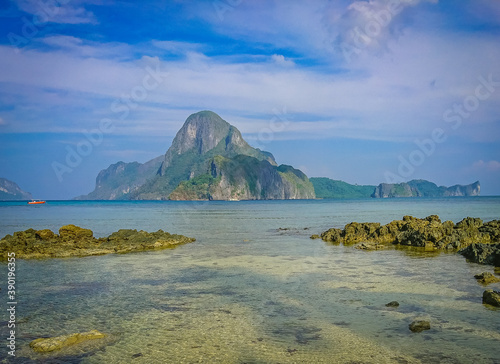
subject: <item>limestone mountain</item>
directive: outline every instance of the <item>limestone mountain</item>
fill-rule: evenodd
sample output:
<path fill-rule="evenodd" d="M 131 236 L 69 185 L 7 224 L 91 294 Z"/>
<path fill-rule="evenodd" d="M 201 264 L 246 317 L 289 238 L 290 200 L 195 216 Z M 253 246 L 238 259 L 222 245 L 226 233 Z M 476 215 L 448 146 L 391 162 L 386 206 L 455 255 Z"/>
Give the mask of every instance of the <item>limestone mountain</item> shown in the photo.
<path fill-rule="evenodd" d="M 313 186 L 304 173 L 287 165 L 274 166 L 267 161 L 244 155 L 238 155 L 233 158 L 226 158 L 219 155 L 211 159 L 209 169 L 206 173 L 198 176 L 191 180 L 181 182 L 177 188 L 170 194 L 170 199 L 177 200 L 203 200 L 207 199 L 222 200 L 276 199 L 310 199 L 315 198 Z"/>
<path fill-rule="evenodd" d="M 31 193 L 23 191 L 16 183 L 4 178 L 0 178 L 0 200 L 31 200 L 32 198 Z"/>
<path fill-rule="evenodd" d="M 314 187 L 317 198 L 337 198 L 341 199 L 364 198 L 386 198 L 409 197 L 440 197 L 463 196 L 478 196 L 480 193 L 480 185 L 479 181 L 468 185 L 457 185 L 449 187 L 439 186 L 431 182 L 424 180 L 412 180 L 408 182 L 393 184 L 382 183 L 377 186 L 373 185 L 352 185 L 342 181 L 334 180 L 327 178 L 313 178 L 309 178 Z"/>
<path fill-rule="evenodd" d="M 136 162 L 126 163 L 121 161 L 111 165 L 105 170 L 100 171 L 96 179 L 96 185 L 95 190 L 87 195 L 77 197 L 76 199 L 83 200 L 115 200 L 126 199 L 129 194 L 135 191 L 144 184 L 147 180 L 155 175 L 163 162 L 164 156 L 159 156 L 143 164 Z"/>
<path fill-rule="evenodd" d="M 189 116 L 174 138 L 172 144 L 163 157 L 156 158 L 144 164 L 119 162 L 100 172 L 96 181 L 96 189 L 87 196 L 81 196 L 80 199 L 135 199 L 142 200 L 181 199 L 185 200 L 214 199 L 226 200 L 231 199 L 303 199 L 315 197 L 313 186 L 302 172 L 289 166 L 278 166 L 272 154 L 252 147 L 244 140 L 239 130 L 211 111 L 202 111 Z"/>
<path fill-rule="evenodd" d="M 405 183 L 392 184 L 382 183 L 377 187 L 373 193 L 372 197 L 377 198 L 406 197 L 447 197 L 451 196 L 455 197 L 464 196 L 480 196 L 480 185 L 479 180 L 469 185 L 455 185 L 450 187 L 440 186 L 425 180 L 413 180 Z"/>

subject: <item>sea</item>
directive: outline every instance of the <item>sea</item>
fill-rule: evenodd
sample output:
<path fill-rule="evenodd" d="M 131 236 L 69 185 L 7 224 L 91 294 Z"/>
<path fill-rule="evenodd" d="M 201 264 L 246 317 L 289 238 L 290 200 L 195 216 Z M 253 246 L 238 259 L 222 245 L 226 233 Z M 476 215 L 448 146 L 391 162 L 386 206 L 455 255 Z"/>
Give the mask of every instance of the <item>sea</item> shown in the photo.
<path fill-rule="evenodd" d="M 104 237 L 119 229 L 162 230 L 196 238 L 195 242 L 168 250 L 87 257 L 16 261 L 15 358 L 8 353 L 8 330 L 7 263 L 1 262 L 0 362 L 19 363 L 374 363 L 500 363 L 500 309 L 482 304 L 482 292 L 488 288 L 500 290 L 498 282 L 487 287 L 478 284 L 473 275 L 483 272 L 500 273 L 494 267 L 470 263 L 457 253 L 421 251 L 415 248 L 364 251 L 349 247 L 331 245 L 309 237 L 333 227 L 340 228 L 352 221 L 386 223 L 410 215 L 421 218 L 434 214 L 445 220 L 459 221 L 468 216 L 488 221 L 500 218 L 500 197 L 476 197 L 393 199 L 250 201 L 48 201 L 43 205 L 28 205 L 24 202 L 0 202 L 0 237 L 30 228 L 58 230 L 62 225 L 71 224 L 91 229 L 96 237 Z M 35 353 L 28 346 L 35 338 L 56 336 L 99 329 L 107 337 L 46 354 Z M 431 330 L 413 334 L 408 325 L 415 320 L 428 320 Z M 390 301 L 399 301 L 399 308 L 385 307 Z"/>

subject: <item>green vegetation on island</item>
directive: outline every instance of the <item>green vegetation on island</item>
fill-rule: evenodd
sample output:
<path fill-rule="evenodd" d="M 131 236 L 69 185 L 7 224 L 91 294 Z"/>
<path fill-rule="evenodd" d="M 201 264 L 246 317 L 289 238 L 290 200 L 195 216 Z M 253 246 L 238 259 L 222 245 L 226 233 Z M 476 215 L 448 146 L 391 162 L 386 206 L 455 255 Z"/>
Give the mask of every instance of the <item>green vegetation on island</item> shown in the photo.
<path fill-rule="evenodd" d="M 370 198 L 376 187 L 371 185 L 354 185 L 338 180 L 334 180 L 322 177 L 313 177 L 309 179 L 314 187 L 317 198 L 332 199 L 332 198 L 343 199 Z"/>
<path fill-rule="evenodd" d="M 202 111 L 189 116 L 175 137 L 164 157 L 159 157 L 145 164 L 119 162 L 100 172 L 97 178 L 95 191 L 78 199 L 176 200 L 205 200 L 308 199 L 315 198 L 314 188 L 304 173 L 289 166 L 278 166 L 272 154 L 252 147 L 243 139 L 239 130 L 211 111 Z"/>
<path fill-rule="evenodd" d="M 376 187 L 372 197 L 379 198 L 406 197 L 425 197 L 474 196 L 478 196 L 480 193 L 480 185 L 479 180 L 469 185 L 455 185 L 450 187 L 440 186 L 425 180 L 413 180 L 405 183 L 392 184 L 382 183 Z"/>
<path fill-rule="evenodd" d="M 373 185 L 354 185 L 335 179 L 313 177 L 309 179 L 313 184 L 317 198 L 334 199 L 381 198 L 425 197 L 437 197 L 478 196 L 480 193 L 480 185 L 479 181 L 468 185 L 455 185 L 450 187 L 438 186 L 434 183 L 424 180 L 413 180 L 406 182 L 395 184 L 382 183 L 377 186 Z"/>

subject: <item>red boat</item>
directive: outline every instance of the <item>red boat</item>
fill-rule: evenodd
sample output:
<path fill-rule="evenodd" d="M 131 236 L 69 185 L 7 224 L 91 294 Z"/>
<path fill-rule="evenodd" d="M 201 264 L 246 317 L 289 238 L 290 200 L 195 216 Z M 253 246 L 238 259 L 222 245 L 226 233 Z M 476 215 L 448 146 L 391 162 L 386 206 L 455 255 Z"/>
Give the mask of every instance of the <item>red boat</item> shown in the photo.
<path fill-rule="evenodd" d="M 44 204 L 45 202 L 46 201 L 42 201 L 32 200 L 33 201 L 29 201 L 28 204 Z"/>

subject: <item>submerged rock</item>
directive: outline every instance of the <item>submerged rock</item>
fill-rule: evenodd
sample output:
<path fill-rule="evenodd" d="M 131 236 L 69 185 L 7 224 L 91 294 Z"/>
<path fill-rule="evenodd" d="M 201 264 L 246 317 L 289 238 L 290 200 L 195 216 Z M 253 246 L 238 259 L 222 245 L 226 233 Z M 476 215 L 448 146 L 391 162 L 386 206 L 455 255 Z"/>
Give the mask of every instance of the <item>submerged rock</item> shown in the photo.
<path fill-rule="evenodd" d="M 496 291 L 494 291 L 490 289 L 483 292 L 483 298 L 482 300 L 483 304 L 488 304 L 493 306 L 500 307 L 500 292 Z"/>
<path fill-rule="evenodd" d="M 400 305 L 398 301 L 392 301 L 388 303 L 384 306 L 389 307 L 399 307 L 399 305 Z"/>
<path fill-rule="evenodd" d="M 358 249 L 363 250 L 379 250 L 387 248 L 387 246 L 382 244 L 376 243 L 375 243 L 364 242 L 359 244 L 354 248 Z"/>
<path fill-rule="evenodd" d="M 429 321 L 421 320 L 417 320 L 419 321 L 414 321 L 409 325 L 409 329 L 413 332 L 421 332 L 425 330 L 429 330 L 430 328 L 430 323 Z"/>
<path fill-rule="evenodd" d="M 85 341 L 102 338 L 106 337 L 106 335 L 96 330 L 90 330 L 92 331 L 81 333 L 76 333 L 68 335 L 64 335 L 56 337 L 48 338 L 40 338 L 35 340 L 30 343 L 30 346 L 34 351 L 43 353 L 62 349 L 62 348 L 80 343 Z"/>
<path fill-rule="evenodd" d="M 472 262 L 482 264 L 488 264 L 500 267 L 500 242 L 495 244 L 472 244 L 465 248 L 459 251 L 459 253 Z"/>
<path fill-rule="evenodd" d="M 395 244 L 425 248 L 427 250 L 435 250 L 439 249 L 452 250 L 462 249 L 473 244 L 491 244 L 497 242 L 500 238 L 500 221 L 496 220 L 485 223 L 480 219 L 468 217 L 456 224 L 451 221 L 442 222 L 437 215 L 432 215 L 422 219 L 409 216 L 404 216 L 402 220 L 395 220 L 385 225 L 377 223 L 361 223 L 353 222 L 345 225 L 344 229 L 331 228 L 321 234 L 322 240 L 335 244 L 341 244 L 348 245 L 360 243 L 365 243 L 360 249 L 378 248 L 376 244 Z M 500 243 L 497 254 L 500 258 Z"/>
<path fill-rule="evenodd" d="M 37 231 L 33 229 L 17 232 L 12 235 L 8 235 L 0 240 L 0 260 L 7 260 L 7 252 L 14 252 L 17 258 L 25 259 L 40 258 L 81 256 L 100 255 L 112 253 L 126 253 L 171 248 L 181 244 L 192 242 L 196 239 L 180 235 L 171 234 L 162 230 L 152 233 L 128 229 L 123 229 L 110 235 L 109 237 L 96 239 L 90 229 L 86 229 L 73 225 L 67 225 L 60 228 L 58 235 L 47 229 Z"/>
<path fill-rule="evenodd" d="M 500 278 L 497 277 L 491 273 L 487 272 L 484 272 L 480 274 L 474 276 L 479 283 L 486 284 L 486 285 L 492 283 L 500 282 Z"/>

